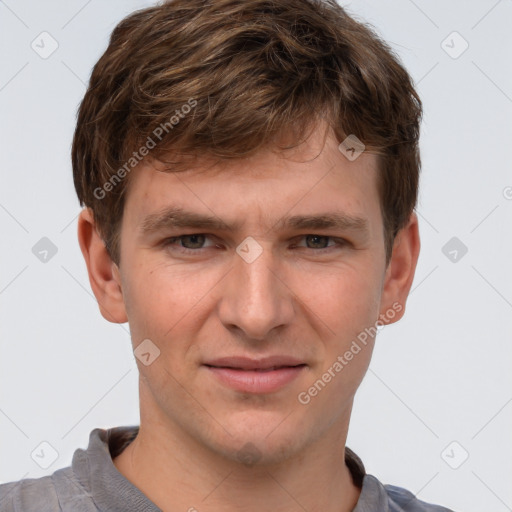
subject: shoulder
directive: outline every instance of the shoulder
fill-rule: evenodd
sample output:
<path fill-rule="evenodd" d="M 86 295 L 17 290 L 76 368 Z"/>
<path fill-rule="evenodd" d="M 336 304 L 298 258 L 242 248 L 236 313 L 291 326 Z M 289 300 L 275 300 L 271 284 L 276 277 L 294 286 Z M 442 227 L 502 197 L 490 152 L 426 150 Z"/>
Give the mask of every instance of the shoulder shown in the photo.
<path fill-rule="evenodd" d="M 80 512 L 96 512 L 96 508 L 91 506 L 92 504 L 88 497 L 88 493 L 77 482 L 71 467 L 56 470 L 53 474 L 38 478 L 28 478 L 6 483 L 0 485 L 0 512 L 65 512 L 69 511 Z"/>
<path fill-rule="evenodd" d="M 60 512 L 60 508 L 56 491 L 51 476 L 46 476 L 39 478 L 30 478 L 6 483 L 0 485 L 0 512 L 30 512 L 34 511 L 49 512 Z"/>
<path fill-rule="evenodd" d="M 389 511 L 418 512 L 454 512 L 451 510 L 439 505 L 432 504 L 419 500 L 412 492 L 400 487 L 392 485 L 384 485 L 384 488 L 388 497 L 389 503 Z"/>
<path fill-rule="evenodd" d="M 354 512 L 455 512 L 443 506 L 428 503 L 420 500 L 411 492 L 404 488 L 393 485 L 383 484 L 374 476 L 370 474 L 365 474 L 362 487 L 361 493 Z"/>

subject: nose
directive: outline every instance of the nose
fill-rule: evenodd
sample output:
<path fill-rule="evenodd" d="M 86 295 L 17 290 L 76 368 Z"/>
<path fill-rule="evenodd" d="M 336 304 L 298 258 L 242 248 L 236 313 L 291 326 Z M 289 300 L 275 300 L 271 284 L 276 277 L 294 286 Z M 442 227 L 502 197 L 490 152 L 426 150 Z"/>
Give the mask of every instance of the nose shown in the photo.
<path fill-rule="evenodd" d="M 269 337 L 272 331 L 290 324 L 294 316 L 293 294 L 280 274 L 279 270 L 281 266 L 273 254 L 271 248 L 261 246 L 263 250 L 259 256 L 253 261 L 244 258 L 236 252 L 233 257 L 233 266 L 223 281 L 222 293 L 218 306 L 218 315 L 224 326 L 231 331 L 236 330 L 243 332 L 246 338 L 253 340 L 262 340 Z"/>

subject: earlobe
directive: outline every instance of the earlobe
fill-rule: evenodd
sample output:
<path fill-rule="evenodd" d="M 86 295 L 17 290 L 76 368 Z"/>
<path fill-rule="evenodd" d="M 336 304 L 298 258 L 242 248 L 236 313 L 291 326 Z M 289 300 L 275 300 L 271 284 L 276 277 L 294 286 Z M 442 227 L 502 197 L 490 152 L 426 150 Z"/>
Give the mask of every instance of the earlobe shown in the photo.
<path fill-rule="evenodd" d="M 87 266 L 90 284 L 99 306 L 102 316 L 111 323 L 123 323 L 128 321 L 122 291 L 119 272 L 115 263 L 110 257 L 103 241 L 96 228 L 93 213 L 90 208 L 84 208 L 78 217 L 78 241 Z"/>
<path fill-rule="evenodd" d="M 411 215 L 408 223 L 397 235 L 394 242 L 392 255 L 386 271 L 382 289 L 380 315 L 384 324 L 390 324 L 399 320 L 404 315 L 406 302 L 414 277 L 420 249 L 420 244 L 418 222 L 417 215 L 413 212 Z M 387 315 L 391 310 L 395 310 L 392 315 Z M 401 306 L 399 309 L 397 303 Z"/>

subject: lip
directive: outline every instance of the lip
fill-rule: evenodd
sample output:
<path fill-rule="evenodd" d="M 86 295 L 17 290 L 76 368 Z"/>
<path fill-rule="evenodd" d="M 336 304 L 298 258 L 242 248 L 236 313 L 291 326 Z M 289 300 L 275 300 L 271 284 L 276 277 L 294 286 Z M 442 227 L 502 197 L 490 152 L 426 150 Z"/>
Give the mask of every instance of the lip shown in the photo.
<path fill-rule="evenodd" d="M 288 367 L 300 365 L 305 363 L 304 361 L 290 356 L 280 355 L 275 355 L 257 359 L 241 356 L 224 357 L 206 361 L 203 365 L 226 368 L 231 368 L 243 370 L 267 370 L 274 367 Z"/>
<path fill-rule="evenodd" d="M 221 382 L 236 391 L 248 393 L 269 393 L 277 391 L 297 378 L 307 366 L 303 361 L 289 356 L 273 356 L 260 359 L 254 359 L 243 357 L 229 357 L 219 358 L 204 363 L 205 368 Z"/>

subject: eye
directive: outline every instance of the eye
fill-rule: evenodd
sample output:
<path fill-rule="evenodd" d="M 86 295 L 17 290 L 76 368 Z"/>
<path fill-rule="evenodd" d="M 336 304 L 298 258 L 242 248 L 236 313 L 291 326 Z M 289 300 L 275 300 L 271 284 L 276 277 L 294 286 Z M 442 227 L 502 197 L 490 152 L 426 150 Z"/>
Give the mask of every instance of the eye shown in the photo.
<path fill-rule="evenodd" d="M 162 241 L 162 246 L 176 252 L 180 252 L 186 254 L 200 254 L 205 250 L 215 247 L 220 248 L 220 246 L 213 241 L 213 237 L 202 233 L 197 233 L 193 234 L 186 234 L 168 238 Z M 300 241 L 291 248 L 299 248 L 313 251 L 315 253 L 322 253 L 327 252 L 344 247 L 349 243 L 346 240 L 329 236 L 314 234 L 308 234 L 297 237 Z"/>
<path fill-rule="evenodd" d="M 330 237 L 318 235 L 306 235 L 305 237 L 307 248 L 320 249 L 327 248 Z"/>
<path fill-rule="evenodd" d="M 198 252 L 198 250 L 203 249 L 207 247 L 211 247 L 215 245 L 213 243 L 208 246 L 204 246 L 205 242 L 209 237 L 204 234 L 199 233 L 197 234 L 187 234 L 169 238 L 163 241 L 163 245 L 167 247 L 170 246 L 175 246 L 177 250 L 184 252 L 190 251 L 193 252 Z"/>
<path fill-rule="evenodd" d="M 328 250 L 333 247 L 337 245 L 342 246 L 346 244 L 345 240 L 328 236 L 322 235 L 312 234 L 308 234 L 301 237 L 305 242 L 305 246 L 301 244 L 296 246 L 301 247 L 305 247 L 309 249 L 313 249 L 317 251 Z"/>

